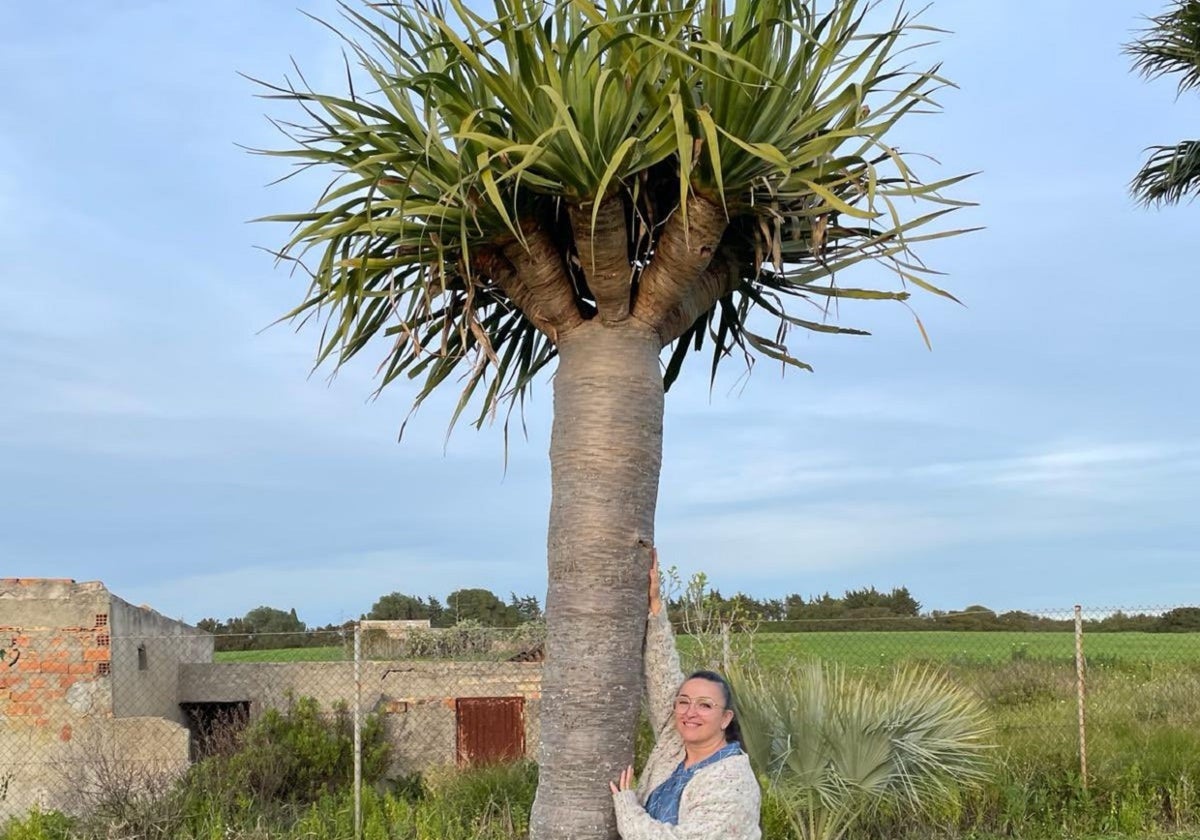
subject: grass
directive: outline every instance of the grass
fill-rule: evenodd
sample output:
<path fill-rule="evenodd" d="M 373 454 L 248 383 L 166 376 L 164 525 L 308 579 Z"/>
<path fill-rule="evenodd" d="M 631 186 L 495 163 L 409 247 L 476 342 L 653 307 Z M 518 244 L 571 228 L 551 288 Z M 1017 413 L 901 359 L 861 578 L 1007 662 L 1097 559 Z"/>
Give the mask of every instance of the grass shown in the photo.
<path fill-rule="evenodd" d="M 57 812 L 36 812 L 0 825 L 0 840 L 228 840 L 350 840 L 354 837 L 353 799 L 348 787 L 326 794 L 311 803 L 283 806 L 240 799 L 231 806 L 222 802 L 226 792 L 212 789 L 200 792 L 182 789 L 173 797 L 141 803 L 118 816 L 71 818 Z M 404 785 L 364 789 L 362 801 L 362 840 L 517 840 L 526 836 L 537 775 L 531 761 L 461 773 L 432 774 L 407 780 Z"/>
<path fill-rule="evenodd" d="M 343 645 L 323 647 L 307 647 L 254 650 L 219 651 L 214 654 L 214 662 L 291 662 L 336 661 L 353 661 L 353 650 Z"/>

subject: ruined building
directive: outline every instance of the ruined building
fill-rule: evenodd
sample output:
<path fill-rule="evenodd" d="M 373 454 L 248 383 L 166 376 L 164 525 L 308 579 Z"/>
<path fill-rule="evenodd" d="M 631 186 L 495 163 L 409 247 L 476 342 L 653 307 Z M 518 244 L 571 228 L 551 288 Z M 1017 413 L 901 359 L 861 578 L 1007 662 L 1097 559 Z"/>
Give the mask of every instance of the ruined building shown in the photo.
<path fill-rule="evenodd" d="M 85 810 L 96 787 L 107 784 L 150 785 L 176 776 L 205 751 L 205 740 L 217 721 L 249 721 L 268 708 L 283 708 L 296 696 L 313 696 L 325 710 L 341 706 L 380 716 L 392 750 L 392 772 L 399 774 L 437 765 L 520 758 L 536 740 L 541 668 L 539 656 L 516 657 L 514 661 L 400 661 L 377 655 L 337 661 L 213 662 L 214 636 L 116 597 L 99 582 L 78 583 L 67 579 L 0 578 L 0 820 L 33 808 Z"/>

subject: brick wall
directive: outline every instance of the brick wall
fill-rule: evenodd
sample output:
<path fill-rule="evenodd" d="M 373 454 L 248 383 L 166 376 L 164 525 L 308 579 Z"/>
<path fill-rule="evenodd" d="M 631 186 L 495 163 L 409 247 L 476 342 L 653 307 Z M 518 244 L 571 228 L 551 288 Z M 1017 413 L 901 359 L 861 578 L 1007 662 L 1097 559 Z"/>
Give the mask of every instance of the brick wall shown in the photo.
<path fill-rule="evenodd" d="M 0 820 L 36 807 L 70 808 L 91 761 L 128 762 L 140 772 L 157 772 L 164 767 L 175 773 L 187 757 L 187 731 L 177 723 L 139 716 L 120 723 L 114 721 L 114 685 L 120 679 L 113 653 L 118 644 L 112 623 L 113 597 L 99 582 L 82 583 L 61 579 L 0 578 L 0 783 L 8 776 L 7 796 L 0 803 Z"/>
<path fill-rule="evenodd" d="M 70 741 L 71 725 L 82 717 L 111 714 L 111 633 L 108 623 L 107 591 L 66 580 L 0 579 L 0 648 L 5 652 L 0 664 L 0 716 L 6 731 L 29 727 L 55 729 L 57 738 Z"/>

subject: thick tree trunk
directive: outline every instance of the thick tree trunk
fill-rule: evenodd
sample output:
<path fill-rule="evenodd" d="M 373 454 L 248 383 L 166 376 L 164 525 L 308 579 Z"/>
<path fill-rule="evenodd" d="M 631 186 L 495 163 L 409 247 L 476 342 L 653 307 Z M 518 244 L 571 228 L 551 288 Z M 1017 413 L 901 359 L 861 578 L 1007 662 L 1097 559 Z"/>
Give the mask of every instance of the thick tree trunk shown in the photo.
<path fill-rule="evenodd" d="M 531 819 L 531 840 L 607 840 L 615 835 L 615 822 L 608 785 L 632 759 L 634 732 L 642 695 L 642 651 L 647 609 L 646 585 L 661 462 L 663 395 L 659 358 L 661 342 L 655 331 L 633 320 L 606 326 L 596 318 L 570 331 L 558 343 L 560 358 L 554 386 L 554 417 L 551 446 L 552 494 L 548 540 L 549 582 L 546 604 L 548 631 L 540 713 L 539 785 Z"/>

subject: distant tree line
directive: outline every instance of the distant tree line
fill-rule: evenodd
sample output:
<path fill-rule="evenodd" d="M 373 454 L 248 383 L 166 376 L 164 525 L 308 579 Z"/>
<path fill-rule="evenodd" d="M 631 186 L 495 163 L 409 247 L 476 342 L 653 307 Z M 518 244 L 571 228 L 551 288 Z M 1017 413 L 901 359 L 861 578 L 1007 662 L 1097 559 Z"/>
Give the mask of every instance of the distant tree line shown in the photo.
<path fill-rule="evenodd" d="M 847 590 L 840 598 L 827 593 L 807 598 L 794 593 L 781 598 L 758 599 L 740 592 L 728 598 L 715 589 L 686 592 L 668 601 L 668 616 L 685 631 L 689 614 L 703 613 L 711 623 L 728 624 L 734 631 L 755 628 L 762 632 L 864 631 L 924 630 L 1062 632 L 1074 629 L 1073 617 L 1050 617 L 1022 611 L 997 612 L 983 605 L 970 605 L 958 611 L 933 610 L 926 612 L 905 586 L 883 591 L 870 587 Z M 435 596 L 414 596 L 396 591 L 380 597 L 362 618 L 378 620 L 428 620 L 434 629 L 466 624 L 499 628 L 514 628 L 543 618 L 538 597 L 511 593 L 507 602 L 488 589 L 474 588 L 454 590 L 443 602 Z M 217 636 L 216 650 L 274 649 L 335 644 L 353 634 L 354 621 L 309 628 L 294 611 L 260 605 L 240 618 L 199 620 L 198 627 Z M 1182 607 L 1158 614 L 1116 612 L 1099 619 L 1084 619 L 1085 632 L 1200 632 L 1200 607 Z"/>
<path fill-rule="evenodd" d="M 781 598 L 759 600 L 740 592 L 726 599 L 717 589 L 698 591 L 692 589 L 669 601 L 668 614 L 677 626 L 686 631 L 688 615 L 703 614 L 710 623 L 724 623 L 736 630 L 753 627 L 762 632 L 867 631 L 926 630 L 1060 632 L 1074 630 L 1073 616 L 1046 616 L 1023 611 L 998 612 L 982 605 L 974 604 L 955 611 L 933 610 L 926 612 L 905 586 L 886 592 L 867 587 L 847 591 L 839 598 L 827 593 L 807 598 L 795 593 Z M 1084 632 L 1200 632 L 1200 607 L 1181 607 L 1159 614 L 1116 612 L 1099 619 L 1083 619 Z"/>
<path fill-rule="evenodd" d="M 490 590 L 474 588 L 456 590 L 448 595 L 444 604 L 435 596 L 421 597 L 395 592 L 380 597 L 362 619 L 387 620 L 429 620 L 432 627 L 443 628 L 466 624 L 488 627 L 509 628 L 542 619 L 540 601 L 534 596 L 512 593 L 506 603 Z M 284 610 L 268 606 L 258 606 L 242 617 L 225 619 L 205 618 L 197 622 L 197 627 L 216 636 L 215 649 L 219 651 L 331 646 L 343 642 L 353 634 L 354 621 L 310 627 L 298 617 L 295 609 Z"/>
<path fill-rule="evenodd" d="M 508 602 L 503 601 L 494 593 L 486 589 L 475 588 L 457 590 L 448 595 L 445 606 L 434 595 L 423 598 L 395 592 L 382 596 L 362 618 L 374 620 L 429 620 L 432 627 L 445 628 L 467 621 L 476 622 L 487 627 L 514 627 L 527 622 L 539 620 L 542 616 L 540 602 L 535 596 L 511 594 Z"/>

